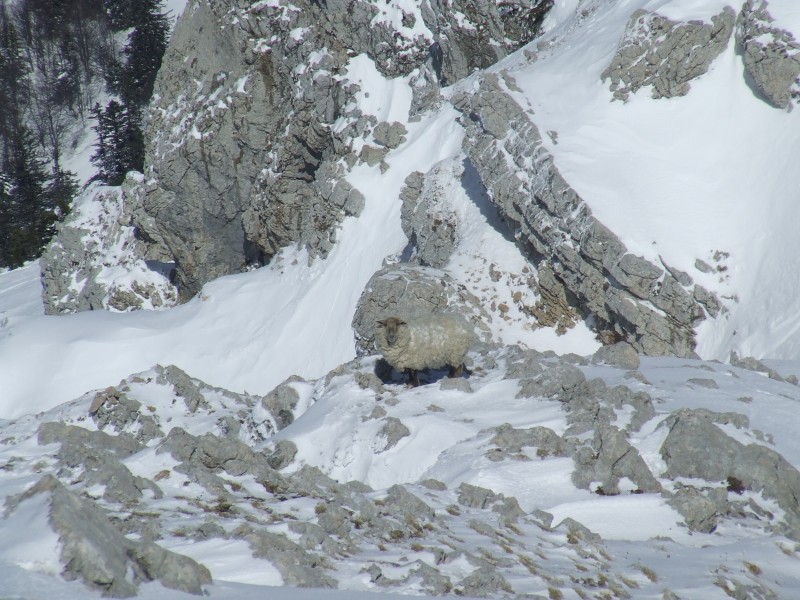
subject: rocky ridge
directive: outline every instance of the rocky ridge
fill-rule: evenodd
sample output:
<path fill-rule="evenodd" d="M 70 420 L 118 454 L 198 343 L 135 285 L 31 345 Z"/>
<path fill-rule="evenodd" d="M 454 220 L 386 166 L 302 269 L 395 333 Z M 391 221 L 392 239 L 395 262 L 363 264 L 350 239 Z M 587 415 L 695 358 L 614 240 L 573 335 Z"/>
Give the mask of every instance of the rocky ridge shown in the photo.
<path fill-rule="evenodd" d="M 642 364 L 630 345 L 620 343 L 589 357 L 546 355 L 517 347 L 486 347 L 472 354 L 468 386 L 454 388 L 439 370 L 424 375 L 422 388 L 406 389 L 399 374 L 380 371 L 373 357 L 346 363 L 316 382 L 292 377 L 265 397 L 234 393 L 207 385 L 174 367 L 157 367 L 38 416 L 0 424 L 6 512 L 0 529 L 37 498 L 46 497 L 52 528 L 61 539 L 61 573 L 118 598 L 133 595 L 142 581 L 159 580 L 166 586 L 197 594 L 212 583 L 206 568 L 192 558 L 193 548 L 227 539 L 230 549 L 271 565 L 286 585 L 364 589 L 497 598 L 527 596 L 635 597 L 710 577 L 709 548 L 733 546 L 745 564 L 761 565 L 744 576 L 726 568 L 714 569 L 717 587 L 748 587 L 746 598 L 774 596 L 773 561 L 792 560 L 800 529 L 800 472 L 777 451 L 776 440 L 747 417 L 766 402 L 781 413 L 800 400 L 796 386 L 735 367 L 676 359 L 648 359 Z M 631 508 L 661 501 L 678 512 L 671 538 L 623 542 L 604 539 L 584 523 L 548 512 L 548 493 L 534 483 L 555 467 L 571 475 L 555 487 L 568 497 L 607 503 L 608 519 L 618 498 Z M 489 488 L 449 475 L 451 462 L 468 452 L 476 468 L 502 474 Z M 406 453 L 415 453 L 419 443 L 428 448 L 429 457 L 413 472 L 398 477 Z M 670 559 L 688 555 L 696 563 L 676 581 L 670 578 Z M 329 412 L 323 432 L 302 425 L 308 412 Z M 739 537 L 770 539 L 772 546 L 742 545 Z M 356 479 L 362 454 L 374 465 Z M 321 455 L 309 450 L 329 444 Z M 521 496 L 509 494 L 510 481 Z M 777 407 L 775 393 L 786 399 Z"/>

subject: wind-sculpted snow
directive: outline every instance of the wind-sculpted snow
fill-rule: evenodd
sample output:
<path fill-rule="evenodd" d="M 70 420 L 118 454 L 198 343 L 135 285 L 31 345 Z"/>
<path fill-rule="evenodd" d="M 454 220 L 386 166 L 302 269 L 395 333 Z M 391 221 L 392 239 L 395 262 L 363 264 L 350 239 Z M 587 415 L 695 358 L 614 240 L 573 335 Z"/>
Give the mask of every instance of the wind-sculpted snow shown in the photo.
<path fill-rule="evenodd" d="M 800 447 L 790 425 L 800 394 L 795 385 L 735 367 L 686 359 L 642 358 L 638 370 L 623 346 L 590 357 L 562 356 L 507 346 L 473 352 L 469 386 L 461 391 L 447 385 L 444 371 L 430 371 L 427 384 L 416 388 L 376 375 L 374 357 L 348 362 L 315 382 L 292 378 L 265 397 L 236 394 L 207 385 L 173 367 L 157 367 L 42 414 L 0 423 L 0 495 L 7 499 L 0 532 L 13 545 L 0 551 L 0 574 L 14 573 L 9 594 L 23 575 L 15 558 L 16 530 L 42 510 L 62 543 L 38 558 L 56 580 L 76 577 L 107 595 L 159 597 L 144 582 L 157 579 L 168 587 L 225 598 L 235 596 L 234 582 L 248 582 L 255 591 L 274 585 L 475 597 L 668 597 L 689 595 L 723 599 L 728 589 L 747 589 L 751 597 L 790 597 L 800 584 L 795 573 L 798 508 Z"/>

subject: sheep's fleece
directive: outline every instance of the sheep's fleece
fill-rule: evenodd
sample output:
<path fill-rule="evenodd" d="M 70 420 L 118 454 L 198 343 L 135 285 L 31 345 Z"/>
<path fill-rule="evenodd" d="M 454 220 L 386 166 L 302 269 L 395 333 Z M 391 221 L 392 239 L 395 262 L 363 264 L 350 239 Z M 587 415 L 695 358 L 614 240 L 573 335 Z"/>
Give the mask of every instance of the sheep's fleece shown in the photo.
<path fill-rule="evenodd" d="M 455 314 L 435 314 L 430 315 L 400 318 L 408 324 L 399 328 L 397 341 L 391 346 L 387 341 L 385 327 L 378 326 L 375 338 L 378 349 L 388 363 L 398 371 L 411 370 L 418 370 L 448 366 L 457 367 L 462 365 L 466 354 L 475 339 L 475 332 L 464 319 Z"/>

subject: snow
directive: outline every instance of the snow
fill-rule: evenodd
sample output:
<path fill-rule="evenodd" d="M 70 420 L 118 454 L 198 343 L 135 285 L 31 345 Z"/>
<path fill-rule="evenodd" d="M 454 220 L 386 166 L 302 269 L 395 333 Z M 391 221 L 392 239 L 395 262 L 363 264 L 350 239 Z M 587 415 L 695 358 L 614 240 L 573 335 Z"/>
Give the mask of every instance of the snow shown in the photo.
<path fill-rule="evenodd" d="M 683 97 L 653 100 L 645 88 L 625 102 L 614 101 L 600 74 L 610 61 L 631 12 L 639 6 L 673 18 L 704 19 L 723 10 L 725 1 L 699 0 L 695 2 L 618 2 L 591 13 L 581 25 L 550 31 L 557 49 L 543 52 L 532 66 L 516 55 L 504 62 L 522 91 L 518 98 L 542 132 L 557 132 L 557 142 L 550 136 L 542 136 L 561 173 L 591 208 L 596 217 L 618 235 L 632 253 L 689 273 L 693 279 L 722 298 L 730 313 L 716 321 L 708 320 L 699 327 L 697 352 L 703 357 L 726 359 L 731 351 L 761 357 L 788 358 L 800 354 L 799 298 L 786 259 L 800 254 L 800 239 L 793 233 L 800 209 L 794 200 L 800 188 L 800 172 L 791 165 L 800 148 L 800 112 L 776 110 L 754 95 L 746 84 L 743 64 L 732 37 L 726 51 L 712 63 L 709 73 L 691 82 L 691 92 Z M 715 269 L 705 274 L 695 267 L 698 258 Z M 581 34 L 588 27 L 594 35 Z"/>
<path fill-rule="evenodd" d="M 56 317 L 43 315 L 38 262 L 0 274 L 0 426 L 27 429 L 29 438 L 8 445 L 0 439 L 0 497 L 22 492 L 38 478 L 34 464 L 48 451 L 34 442 L 37 420 L 84 416 L 86 406 L 66 403 L 159 364 L 173 364 L 208 383 L 237 392 L 265 394 L 291 375 L 316 379 L 355 357 L 351 320 L 359 297 L 370 276 L 387 262 L 399 261 L 408 242 L 401 228 L 398 195 L 408 174 L 437 166 L 449 209 L 459 217 L 459 239 L 446 271 L 485 305 L 508 304 L 506 319 L 495 312 L 487 326 L 497 342 L 589 356 L 599 345 L 584 322 L 560 336 L 549 328 L 535 328 L 511 299 L 517 291 L 532 303 L 537 299 L 522 274 L 536 271 L 517 249 L 464 160 L 459 114 L 448 104 L 409 123 L 410 77 L 386 80 L 367 56 L 352 57 L 342 77 L 360 86 L 356 101 L 363 114 L 407 126 L 406 141 L 384 158 L 388 169 L 359 164 L 346 177 L 366 198 L 362 215 L 344 219 L 328 258 L 311 260 L 303 249 L 288 247 L 267 267 L 212 281 L 190 303 L 163 311 L 116 314 L 101 311 Z M 783 375 L 800 374 L 800 291 L 797 280 L 800 173 L 793 162 L 800 152 L 800 111 L 783 112 L 767 106 L 748 89 L 733 42 L 684 98 L 653 100 L 644 88 L 625 103 L 614 101 L 600 75 L 613 54 L 631 12 L 641 7 L 671 18 L 709 20 L 728 3 L 721 0 L 628 0 L 616 2 L 557 0 L 543 27 L 553 47 L 540 50 L 534 63 L 519 52 L 501 63 L 520 89 L 516 97 L 543 133 L 544 142 L 567 181 L 633 253 L 684 271 L 723 299 L 728 313 L 699 325 L 697 352 L 704 359 L 727 359 L 731 350 L 762 358 Z M 272 438 L 294 441 L 299 453 L 288 472 L 312 465 L 339 481 L 358 480 L 378 490 L 433 478 L 454 489 L 464 482 L 515 497 L 524 511 L 547 510 L 557 524 L 569 516 L 600 535 L 627 566 L 659 564 L 659 574 L 681 598 L 725 598 L 708 573 L 740 571 L 743 558 L 764 557 L 762 566 L 787 598 L 800 592 L 795 553 L 784 539 L 725 522 L 714 535 L 691 535 L 662 495 L 625 493 L 607 498 L 573 486 L 571 458 L 537 456 L 533 448 L 520 460 L 492 461 L 487 455 L 494 428 L 507 423 L 516 428 L 548 427 L 560 436 L 569 426 L 559 401 L 517 398 L 518 384 L 491 373 L 472 376 L 473 393 L 441 389 L 436 383 L 416 389 L 399 388 L 396 405 L 383 404 L 410 432 L 387 450 L 380 420 L 369 418 L 375 395 L 343 376 L 326 385 L 297 382 L 299 419 Z M 733 438 L 774 448 L 793 465 L 800 466 L 800 441 L 794 429 L 800 393 L 793 386 L 719 363 L 673 358 L 643 358 L 640 372 L 649 384 L 631 382 L 621 370 L 598 366 L 581 366 L 586 375 L 651 393 L 658 414 L 628 439 L 657 477 L 667 469 L 660 450 L 668 431 L 661 424 L 668 413 L 686 407 L 744 414 L 751 430 L 721 426 Z M 214 575 L 210 598 L 318 600 L 383 600 L 401 596 L 358 591 L 374 585 L 355 566 L 344 591 L 290 589 L 272 564 L 254 559 L 246 543 L 231 539 L 190 540 L 170 536 L 163 545 L 204 563 Z M 4 595 L 27 597 L 33 588 L 44 597 L 63 599 L 89 594 L 81 583 L 61 581 L 57 539 L 47 523 L 45 502 L 33 497 L 0 522 L 0 576 Z M 134 388 L 171 423 L 195 431 L 217 431 L 216 416 L 189 419 L 151 387 Z M 151 447 L 124 462 L 132 473 L 149 478 L 175 464 Z M 769 2 L 776 25 L 800 32 L 800 10 L 792 0 Z M 146 583 L 139 597 L 163 600 L 187 596 Z M 203 490 L 177 475 L 163 489 L 189 495 Z M 380 8 L 376 21 L 397 21 L 403 3 Z M 65 165 L 79 172 L 88 170 L 85 151 Z M 451 565 L 466 574 L 476 568 L 462 556 Z M 187 0 L 170 0 L 165 8 L 179 16 Z M 615 423 L 625 427 L 631 418 L 630 409 L 620 409 Z M 430 35 L 418 17 L 410 35 Z M 697 378 L 714 380 L 716 390 L 691 384 Z M 232 91 L 246 93 L 245 77 L 233 83 Z M 698 259 L 713 267 L 708 274 L 696 268 Z M 89 203 L 83 206 L 88 224 L 94 214 Z M 634 491 L 632 482 L 622 482 L 623 493 Z M 12 466 L 12 452 L 25 466 Z"/>

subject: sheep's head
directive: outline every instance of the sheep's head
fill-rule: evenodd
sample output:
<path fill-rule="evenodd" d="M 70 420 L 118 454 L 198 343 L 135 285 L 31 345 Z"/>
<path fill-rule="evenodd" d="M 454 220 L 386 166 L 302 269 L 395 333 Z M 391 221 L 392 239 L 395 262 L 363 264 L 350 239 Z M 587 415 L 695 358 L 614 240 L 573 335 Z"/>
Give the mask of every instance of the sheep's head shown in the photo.
<path fill-rule="evenodd" d="M 388 345 L 393 346 L 397 341 L 399 336 L 400 328 L 407 326 L 407 323 L 395 317 L 390 317 L 382 321 L 377 321 L 377 324 L 385 330 L 385 338 Z"/>

